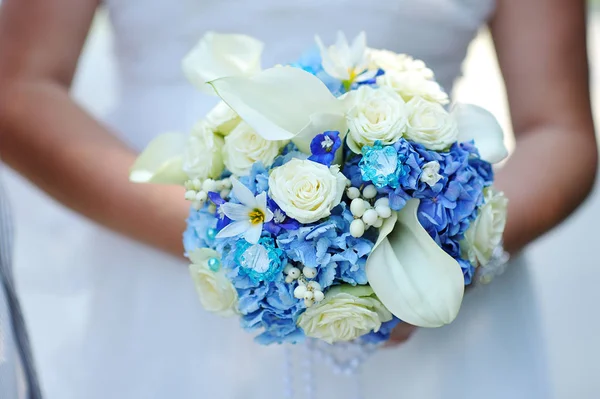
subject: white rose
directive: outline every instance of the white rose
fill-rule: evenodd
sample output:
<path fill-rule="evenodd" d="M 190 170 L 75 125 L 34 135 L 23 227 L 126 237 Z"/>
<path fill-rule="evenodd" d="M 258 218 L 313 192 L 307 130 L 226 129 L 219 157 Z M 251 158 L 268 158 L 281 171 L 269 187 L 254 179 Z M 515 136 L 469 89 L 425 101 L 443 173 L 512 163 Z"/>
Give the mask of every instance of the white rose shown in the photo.
<path fill-rule="evenodd" d="M 206 248 L 202 248 L 196 250 L 189 255 L 193 263 L 189 267 L 190 273 L 192 277 L 200 300 L 203 307 L 208 311 L 216 313 L 222 316 L 233 316 L 238 313 L 237 309 L 238 295 L 236 289 L 226 275 L 224 270 L 220 266 L 220 256 L 216 251 Z"/>
<path fill-rule="evenodd" d="M 416 72 L 423 78 L 429 80 L 434 80 L 434 74 L 432 70 L 428 68 L 422 60 L 415 59 L 407 54 L 399 54 L 388 50 L 378 49 L 368 49 L 369 67 L 371 69 L 381 69 L 386 72 L 402 72 L 411 71 Z"/>
<path fill-rule="evenodd" d="M 448 96 L 438 83 L 425 77 L 422 71 L 415 70 L 399 71 L 390 70 L 377 78 L 377 84 L 382 87 L 390 87 L 406 101 L 410 101 L 413 97 L 421 97 L 429 101 L 436 102 L 442 104 L 447 104 L 449 100 Z"/>
<path fill-rule="evenodd" d="M 330 168 L 324 165 L 308 160 L 293 159 L 287 163 L 274 169 L 271 173 L 269 179 L 269 195 L 289 217 L 293 218 L 302 223 L 312 223 L 329 216 L 331 210 L 340 203 L 346 184 L 346 177 L 339 171 L 339 167 L 335 165 Z"/>
<path fill-rule="evenodd" d="M 240 123 L 241 119 L 238 114 L 234 111 L 224 102 L 220 101 L 205 117 L 206 123 L 213 131 L 222 135 L 226 136 Z"/>
<path fill-rule="evenodd" d="M 463 256 L 469 259 L 472 264 L 485 266 L 490 260 L 495 250 L 501 243 L 504 230 L 506 224 L 508 200 L 502 192 L 496 192 L 491 188 L 484 189 L 484 203 L 479 209 L 477 217 L 471 224 L 465 234 L 465 238 L 460 244 Z"/>
<path fill-rule="evenodd" d="M 407 103 L 409 114 L 405 138 L 421 144 L 428 149 L 438 151 L 445 150 L 458 140 L 458 128 L 455 118 L 444 109 L 439 103 L 431 102 L 419 97 L 416 97 Z"/>
<path fill-rule="evenodd" d="M 372 289 L 368 286 L 339 286 L 330 289 L 326 294 L 324 300 L 318 304 L 311 307 L 301 314 L 298 320 L 298 326 L 310 337 L 321 339 L 331 344 L 338 341 L 350 341 L 373 331 L 378 332 L 382 323 L 392 320 L 392 315 L 374 295 Z"/>
<path fill-rule="evenodd" d="M 368 145 L 373 145 L 375 141 L 380 141 L 384 144 L 393 144 L 401 138 L 406 127 L 407 117 L 406 105 L 400 96 L 388 88 L 373 88 L 369 86 L 361 86 L 358 90 L 350 92 L 344 100 L 352 104 L 346 116 L 349 130 L 347 141 L 348 145 L 353 152 L 360 153 L 363 146 Z"/>
<path fill-rule="evenodd" d="M 183 158 L 183 171 L 187 174 L 190 179 L 198 179 L 202 180 L 210 178 L 219 178 L 224 170 L 222 151 L 224 143 L 223 138 L 215 134 L 203 121 L 194 126 L 188 139 Z"/>
<path fill-rule="evenodd" d="M 230 132 L 225 138 L 225 144 L 223 148 L 223 155 L 226 168 L 234 174 L 240 176 L 248 174 L 255 163 L 260 161 L 266 167 L 270 166 L 278 155 L 282 145 L 282 141 L 270 141 L 263 138 L 259 135 L 245 122 L 241 122 L 237 127 Z"/>

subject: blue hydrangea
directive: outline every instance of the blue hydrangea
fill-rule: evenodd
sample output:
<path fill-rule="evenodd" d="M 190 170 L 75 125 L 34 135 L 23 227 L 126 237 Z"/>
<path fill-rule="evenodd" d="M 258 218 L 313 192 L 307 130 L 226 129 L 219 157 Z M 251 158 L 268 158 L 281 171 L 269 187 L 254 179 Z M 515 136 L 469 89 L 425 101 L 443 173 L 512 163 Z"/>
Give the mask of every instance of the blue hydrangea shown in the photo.
<path fill-rule="evenodd" d="M 266 279 L 259 279 L 247 270 L 245 266 L 238 261 L 239 253 L 237 249 L 244 246 L 244 241 L 236 238 L 217 239 L 216 250 L 222 254 L 221 264 L 238 293 L 238 309 L 241 314 L 241 327 L 249 331 L 261 331 L 256 339 L 259 343 L 264 344 L 301 341 L 304 337 L 303 333 L 296 325 L 298 317 L 305 309 L 304 303 L 293 297 L 293 285 L 285 283 L 282 268 L 286 261 L 285 254 L 276 249 L 279 260 L 275 260 L 276 265 Z M 262 237 L 260 243 L 270 251 L 274 249 L 272 238 Z M 251 245 L 246 243 L 246 249 Z"/>
<path fill-rule="evenodd" d="M 359 164 L 362 158 L 360 155 L 355 154 L 346 147 L 345 150 L 345 162 L 342 169 L 343 174 L 351 181 L 351 185 L 355 187 L 361 187 L 365 182 L 362 177 L 361 170 Z"/>
<path fill-rule="evenodd" d="M 256 195 L 268 191 L 268 184 L 269 176 L 268 171 L 265 167 L 261 162 L 256 162 L 252 167 L 249 175 L 239 177 L 239 181 L 247 187 Z"/>
<path fill-rule="evenodd" d="M 478 207 L 483 204 L 483 188 L 491 184 L 493 177 L 492 169 L 490 164 L 480 159 L 477 150 L 472 143 L 455 143 L 447 153 L 435 153 L 422 149 L 416 149 L 426 162 L 433 160 L 439 161 L 441 168 L 440 173 L 444 178 L 440 186 L 428 187 L 423 182 L 413 196 L 421 200 L 418 212 L 419 221 L 432 237 L 444 250 L 458 261 L 465 277 L 465 284 L 471 283 L 474 270 L 473 266 L 467 261 L 461 258 L 460 243 L 471 222 L 476 218 Z"/>
<path fill-rule="evenodd" d="M 377 344 L 388 341 L 393 330 L 401 321 L 394 316 L 391 320 L 382 324 L 379 330 L 376 332 L 373 331 L 368 334 L 364 335 L 360 338 L 363 342 L 370 344 Z"/>
<path fill-rule="evenodd" d="M 215 215 L 210 213 L 207 209 L 207 207 L 197 210 L 193 207 L 191 207 L 187 221 L 187 227 L 183 235 L 183 242 L 186 255 L 198 248 L 215 248 L 215 240 L 214 238 L 217 232 L 217 219 Z"/>
<path fill-rule="evenodd" d="M 290 142 L 283 149 L 280 156 L 276 157 L 271 167 L 271 169 L 282 166 L 287 163 L 293 159 L 307 159 L 309 155 L 300 152 L 298 148 L 294 143 Z"/>
<path fill-rule="evenodd" d="M 465 285 L 469 285 L 473 282 L 472 281 L 475 271 L 475 267 L 469 261 L 459 257 L 456 257 L 457 260 L 462 269 L 465 281 Z"/>
<path fill-rule="evenodd" d="M 297 230 L 284 232 L 277 239 L 278 246 L 283 249 L 289 259 L 300 263 L 306 266 L 316 268 L 318 273 L 316 279 L 324 290 L 332 285 L 344 282 L 352 285 L 367 284 L 365 269 L 366 260 L 374 244 L 376 233 L 371 231 L 361 238 L 352 237 L 349 232 L 349 226 L 353 219 L 351 212 L 342 204 L 334 209 L 329 219 L 321 223 L 301 227 Z"/>

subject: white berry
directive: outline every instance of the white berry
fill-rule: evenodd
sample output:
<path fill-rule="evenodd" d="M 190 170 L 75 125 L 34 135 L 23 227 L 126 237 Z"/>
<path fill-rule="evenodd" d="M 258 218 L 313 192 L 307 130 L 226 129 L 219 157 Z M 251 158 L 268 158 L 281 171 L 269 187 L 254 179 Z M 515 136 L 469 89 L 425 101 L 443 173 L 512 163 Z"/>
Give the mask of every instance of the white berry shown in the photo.
<path fill-rule="evenodd" d="M 214 203 L 210 203 L 208 207 L 208 209 L 209 213 L 214 214 L 217 212 L 217 208 L 215 204 Z"/>
<path fill-rule="evenodd" d="M 294 279 L 298 279 L 300 276 L 300 271 L 298 268 L 294 267 L 293 267 L 289 270 L 288 275 L 289 276 Z"/>
<path fill-rule="evenodd" d="M 312 299 L 305 299 L 304 302 L 306 307 L 310 307 L 314 305 L 314 300 Z"/>
<path fill-rule="evenodd" d="M 285 282 L 289 284 L 290 283 L 294 282 L 294 279 L 290 276 L 288 275 L 287 277 L 286 275 Z"/>
<path fill-rule="evenodd" d="M 359 197 L 360 195 L 360 191 L 358 188 L 354 187 L 351 187 L 347 189 L 347 195 L 350 200 L 353 200 Z"/>
<path fill-rule="evenodd" d="M 381 218 L 386 219 L 390 217 L 392 213 L 391 209 L 389 206 L 379 205 L 380 206 L 376 206 L 375 209 L 377 213 Z"/>
<path fill-rule="evenodd" d="M 223 180 L 219 180 L 215 182 L 215 188 L 217 191 L 221 191 L 225 189 L 226 188 L 224 184 Z"/>
<path fill-rule="evenodd" d="M 314 281 L 309 281 L 311 282 L 308 282 L 307 286 L 314 291 L 319 291 L 321 290 L 321 286 L 318 282 Z"/>
<path fill-rule="evenodd" d="M 312 300 L 314 297 L 314 293 L 311 291 L 306 290 L 304 293 L 304 299 L 307 300 Z"/>
<path fill-rule="evenodd" d="M 389 198 L 387 197 L 381 197 L 375 202 L 374 207 L 376 208 L 380 206 L 388 206 L 389 208 Z"/>
<path fill-rule="evenodd" d="M 356 198 L 354 199 L 353 199 L 350 205 L 350 209 L 352 214 L 356 217 L 360 218 L 365 212 L 366 208 L 365 201 L 360 198 Z"/>
<path fill-rule="evenodd" d="M 358 238 L 362 237 L 365 231 L 365 226 L 364 222 L 360 219 L 354 219 L 350 225 L 350 233 L 353 237 Z"/>
<path fill-rule="evenodd" d="M 369 199 L 375 198 L 377 194 L 377 190 L 375 186 L 373 185 L 367 185 L 363 190 L 363 194 L 364 198 Z"/>
<path fill-rule="evenodd" d="M 323 300 L 324 298 L 324 293 L 321 291 L 316 291 L 315 289 L 314 294 L 314 300 L 315 302 L 319 302 Z"/>
<path fill-rule="evenodd" d="M 370 226 L 371 225 L 375 224 L 378 218 L 378 213 L 373 209 L 370 209 L 366 210 L 362 218 L 365 224 Z"/>
<path fill-rule="evenodd" d="M 304 299 L 307 290 L 306 286 L 302 285 L 298 285 L 294 290 L 294 297 L 298 299 Z"/>
<path fill-rule="evenodd" d="M 202 190 L 208 192 L 215 191 L 217 185 L 215 181 L 211 179 L 206 179 L 202 184 Z"/>
<path fill-rule="evenodd" d="M 201 183 L 199 179 L 193 179 L 191 185 L 192 183 L 192 188 L 196 191 L 198 191 L 202 189 L 202 181 Z"/>
<path fill-rule="evenodd" d="M 185 194 L 185 199 L 191 201 L 195 200 L 196 196 L 196 191 L 192 190 L 187 190 Z"/>
<path fill-rule="evenodd" d="M 220 192 L 220 195 L 222 199 L 227 199 L 231 191 L 232 190 L 226 189 L 225 189 Z"/>
<path fill-rule="evenodd" d="M 381 228 L 382 224 L 383 224 L 383 220 L 382 218 L 378 218 L 377 220 L 372 226 L 376 228 Z"/>
<path fill-rule="evenodd" d="M 289 272 L 294 266 L 292 264 L 288 263 L 285 267 L 283 271 L 285 275 L 289 274 Z"/>
<path fill-rule="evenodd" d="M 196 195 L 195 200 L 200 202 L 204 202 L 206 201 L 208 197 L 207 198 L 207 193 L 203 191 L 199 191 Z"/>
<path fill-rule="evenodd" d="M 309 278 L 313 278 L 316 277 L 317 273 L 317 269 L 312 267 L 304 267 L 303 269 L 303 273 L 305 277 Z"/>

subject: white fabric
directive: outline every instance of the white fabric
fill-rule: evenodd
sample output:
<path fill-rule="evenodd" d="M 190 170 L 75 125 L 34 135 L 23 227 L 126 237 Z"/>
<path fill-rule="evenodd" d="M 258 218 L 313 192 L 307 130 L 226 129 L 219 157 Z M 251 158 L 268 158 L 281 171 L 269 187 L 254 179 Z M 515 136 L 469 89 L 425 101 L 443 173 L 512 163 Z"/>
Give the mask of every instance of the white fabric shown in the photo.
<path fill-rule="evenodd" d="M 52 367 L 42 370 L 49 399 L 109 399 L 281 398 L 283 394 L 283 349 L 277 346 L 263 347 L 253 344 L 251 335 L 240 330 L 236 319 L 221 319 L 202 310 L 188 274 L 186 264 L 96 227 L 71 221 L 69 225 L 55 225 L 56 236 L 69 240 L 75 250 L 61 260 L 71 271 L 52 283 L 39 282 L 51 297 L 79 297 L 77 313 L 87 315 L 83 323 L 66 315 L 60 322 L 63 333 Z M 266 42 L 264 65 L 292 61 L 311 44 L 315 33 L 330 42 L 339 28 L 351 37 L 361 30 L 367 31 L 369 46 L 405 52 L 426 61 L 446 88 L 450 90 L 472 37 L 493 11 L 493 0 L 285 0 L 110 0 L 106 2 L 115 28 L 120 82 L 120 99 L 108 122 L 130 144 L 139 150 L 153 137 L 164 131 L 187 130 L 216 101 L 198 92 L 181 77 L 180 60 L 206 30 L 246 33 Z M 464 308 L 455 323 L 442 329 L 418 331 L 410 342 L 397 349 L 380 352 L 366 364 L 364 378 L 369 398 L 503 398 L 547 398 L 535 317 L 536 307 L 531 294 L 525 266 L 514 264 L 508 274 L 490 286 L 478 288 L 466 296 Z M 316 388 L 321 398 L 352 398 L 352 384 L 318 366 Z"/>

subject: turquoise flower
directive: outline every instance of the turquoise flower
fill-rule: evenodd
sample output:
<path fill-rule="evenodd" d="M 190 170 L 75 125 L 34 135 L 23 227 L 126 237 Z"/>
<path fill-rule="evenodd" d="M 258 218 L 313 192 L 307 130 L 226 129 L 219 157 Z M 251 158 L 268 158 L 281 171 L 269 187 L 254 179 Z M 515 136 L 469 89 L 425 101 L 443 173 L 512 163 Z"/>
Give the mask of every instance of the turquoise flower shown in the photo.
<path fill-rule="evenodd" d="M 254 284 L 263 281 L 268 282 L 273 281 L 281 274 L 287 259 L 281 249 L 277 248 L 273 239 L 269 237 L 262 237 L 256 245 L 243 240 L 238 240 L 236 244 L 235 257 L 235 261 L 240 267 L 240 274 L 246 275 Z"/>
<path fill-rule="evenodd" d="M 386 187 L 397 188 L 399 184 L 399 180 L 400 176 L 404 171 L 401 160 L 396 149 L 392 146 L 382 146 L 378 141 L 372 146 L 363 146 L 362 151 L 363 157 L 359 163 L 361 174 L 364 181 L 371 181 L 376 187 L 381 188 Z"/>

